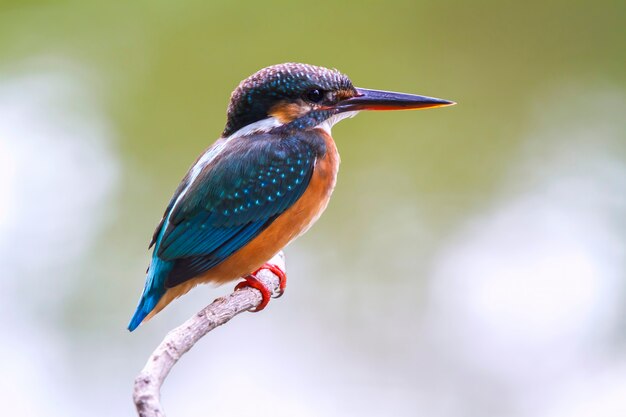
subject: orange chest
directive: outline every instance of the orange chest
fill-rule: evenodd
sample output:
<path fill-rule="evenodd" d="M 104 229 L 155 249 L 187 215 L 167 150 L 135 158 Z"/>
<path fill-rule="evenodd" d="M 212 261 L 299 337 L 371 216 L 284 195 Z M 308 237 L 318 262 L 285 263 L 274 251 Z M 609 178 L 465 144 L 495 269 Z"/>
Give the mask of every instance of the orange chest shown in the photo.
<path fill-rule="evenodd" d="M 340 158 L 334 141 L 331 136 L 324 132 L 323 134 L 326 147 L 326 152 L 324 156 L 316 161 L 314 172 L 311 181 L 310 187 L 314 187 L 319 188 L 320 193 L 327 196 L 326 201 L 329 198 L 336 184 L 337 175 L 340 162 Z"/>
<path fill-rule="evenodd" d="M 319 158 L 315 161 L 315 167 L 309 185 L 304 193 L 288 210 L 283 213 L 275 223 L 278 223 L 285 234 L 289 236 L 289 242 L 305 232 L 316 222 L 325 210 L 337 182 L 337 173 L 339 170 L 339 154 L 332 138 L 325 132 L 321 130 L 326 146 L 326 152 L 323 157 Z"/>

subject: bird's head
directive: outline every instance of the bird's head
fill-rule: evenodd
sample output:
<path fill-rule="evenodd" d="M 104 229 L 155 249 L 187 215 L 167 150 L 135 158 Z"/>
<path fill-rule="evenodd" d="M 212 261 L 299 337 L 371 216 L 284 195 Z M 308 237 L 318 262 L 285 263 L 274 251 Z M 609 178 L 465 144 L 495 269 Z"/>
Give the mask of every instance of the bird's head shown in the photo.
<path fill-rule="evenodd" d="M 285 63 L 264 68 L 241 82 L 232 94 L 228 110 L 226 126 L 222 136 L 227 137 L 237 133 L 238 137 L 262 131 L 267 132 L 275 130 L 308 129 L 319 126 L 329 130 L 332 125 L 343 118 L 350 117 L 362 110 L 385 110 L 418 109 L 446 106 L 455 103 L 450 101 L 428 97 L 384 91 L 355 88 L 347 76 L 336 70 L 299 63 Z"/>

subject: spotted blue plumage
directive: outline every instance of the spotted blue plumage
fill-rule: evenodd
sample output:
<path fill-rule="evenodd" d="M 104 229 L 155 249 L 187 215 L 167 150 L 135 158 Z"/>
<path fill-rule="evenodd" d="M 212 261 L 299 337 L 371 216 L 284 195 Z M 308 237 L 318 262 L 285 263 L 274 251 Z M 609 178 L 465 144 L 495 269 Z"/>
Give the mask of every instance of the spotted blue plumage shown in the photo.
<path fill-rule="evenodd" d="M 222 262 L 257 236 L 281 214 L 297 201 L 307 188 L 312 175 L 316 159 L 322 157 L 326 150 L 323 139 L 314 132 L 301 132 L 297 134 L 258 134 L 251 137 L 237 137 L 230 139 L 216 155 L 203 167 L 194 166 L 176 191 L 153 237 L 154 250 L 143 293 L 138 307 L 129 325 L 129 330 L 134 330 L 156 305 L 167 290 L 207 271 Z"/>

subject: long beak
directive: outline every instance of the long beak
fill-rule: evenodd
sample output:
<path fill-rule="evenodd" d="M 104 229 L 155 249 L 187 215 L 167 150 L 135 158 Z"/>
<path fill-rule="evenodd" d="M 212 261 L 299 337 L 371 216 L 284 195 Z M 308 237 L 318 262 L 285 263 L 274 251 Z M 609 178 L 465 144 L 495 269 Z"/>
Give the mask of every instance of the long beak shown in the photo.
<path fill-rule="evenodd" d="M 431 108 L 447 106 L 456 104 L 455 102 L 431 97 L 408 94 L 386 91 L 356 88 L 358 94 L 355 96 L 342 101 L 337 104 L 337 108 L 342 112 L 347 111 L 376 110 L 406 110 Z"/>

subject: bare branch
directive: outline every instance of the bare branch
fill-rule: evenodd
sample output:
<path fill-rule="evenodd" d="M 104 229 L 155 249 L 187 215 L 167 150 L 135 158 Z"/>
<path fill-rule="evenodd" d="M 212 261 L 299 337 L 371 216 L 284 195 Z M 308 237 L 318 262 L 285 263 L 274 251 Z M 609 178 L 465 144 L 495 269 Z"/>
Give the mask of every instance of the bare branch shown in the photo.
<path fill-rule="evenodd" d="M 217 327 L 226 323 L 237 315 L 255 307 L 261 302 L 262 298 L 259 290 L 247 287 L 217 299 L 181 325 L 168 333 L 160 344 L 154 351 L 144 367 L 135 380 L 133 396 L 134 402 L 140 417 L 165 417 L 160 402 L 160 388 L 172 368 L 182 356 L 188 351 L 206 334 Z M 279 287 L 279 278 L 271 272 L 264 269 L 256 276 L 273 294 L 277 294 Z M 285 261 L 283 251 L 272 258 L 269 262 L 278 266 L 285 272 Z"/>

